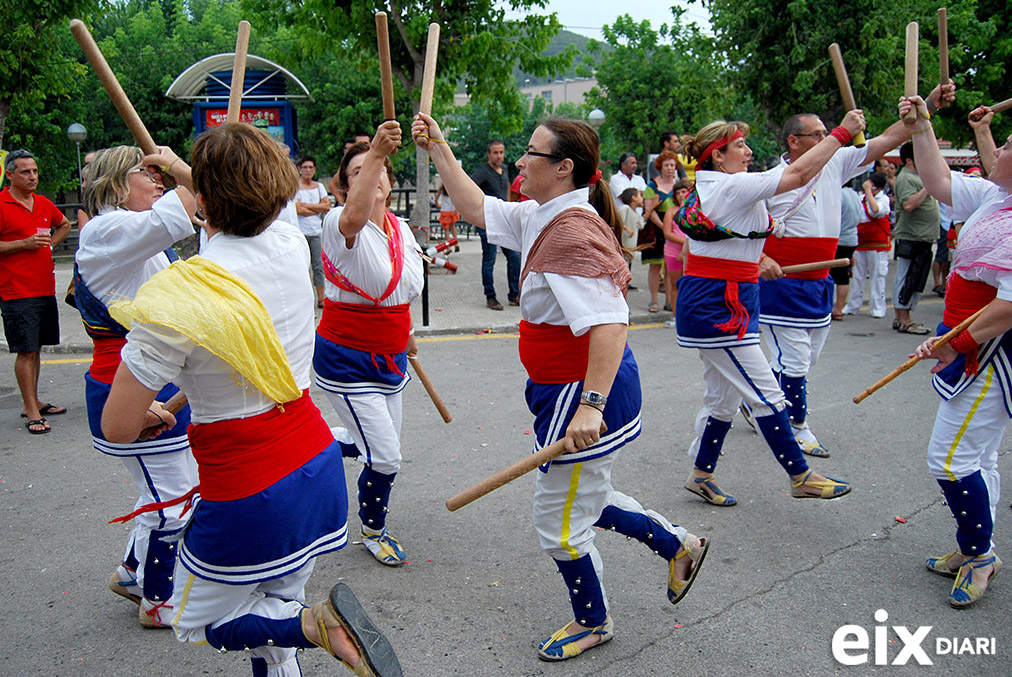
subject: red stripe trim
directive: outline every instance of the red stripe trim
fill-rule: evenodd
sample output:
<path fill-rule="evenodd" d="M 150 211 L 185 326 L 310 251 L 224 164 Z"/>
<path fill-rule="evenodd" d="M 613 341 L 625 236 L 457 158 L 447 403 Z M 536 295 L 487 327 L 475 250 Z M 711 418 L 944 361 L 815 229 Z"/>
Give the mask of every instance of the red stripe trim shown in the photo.
<path fill-rule="evenodd" d="M 716 258 L 693 255 L 690 250 L 685 268 L 685 275 L 736 282 L 744 282 L 757 283 L 759 266 L 757 262 L 750 262 Z"/>
<path fill-rule="evenodd" d="M 778 263 L 781 267 L 834 259 L 838 243 L 838 238 L 795 237 L 772 238 L 765 240 L 764 253 Z M 793 279 L 816 280 L 824 279 L 829 276 L 829 269 L 818 270 L 799 273 L 792 273 L 786 276 Z"/>
<path fill-rule="evenodd" d="M 335 302 L 326 299 L 320 322 L 316 330 L 322 337 L 334 343 L 361 351 L 378 354 L 396 354 L 406 351 L 411 327 L 410 305 L 405 304 L 383 307 Z"/>
<path fill-rule="evenodd" d="M 566 325 L 536 324 L 521 320 L 519 327 L 519 348 L 520 358 L 531 380 L 540 384 L 560 384 L 577 382 L 585 379 L 588 367 L 589 351 L 589 331 L 578 337 L 573 335 L 571 328 Z"/>

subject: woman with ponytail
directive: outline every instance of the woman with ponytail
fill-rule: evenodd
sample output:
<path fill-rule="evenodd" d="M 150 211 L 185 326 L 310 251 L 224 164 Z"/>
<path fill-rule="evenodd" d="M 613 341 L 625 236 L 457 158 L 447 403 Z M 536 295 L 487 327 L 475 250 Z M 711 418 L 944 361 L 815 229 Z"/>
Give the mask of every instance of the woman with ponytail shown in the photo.
<path fill-rule="evenodd" d="M 612 638 L 614 630 L 602 584 L 602 562 L 594 544 L 596 527 L 613 530 L 641 541 L 667 562 L 669 601 L 680 602 L 695 578 L 709 544 L 611 487 L 611 468 L 621 447 L 639 435 L 641 396 L 637 365 L 626 342 L 629 311 L 623 293 L 631 278 L 614 231 L 621 222 L 607 186 L 600 183 L 598 135 L 589 125 L 573 120 L 549 119 L 534 131 L 524 155 L 518 161 L 522 192 L 532 200 L 516 204 L 485 196 L 456 163 L 436 121 L 418 113 L 411 129 L 416 144 L 428 149 L 455 205 L 468 222 L 485 229 L 490 242 L 522 251 L 520 356 L 529 376 L 526 398 L 535 419 L 538 449 L 565 438 L 567 452 L 538 472 L 534 500 L 534 520 L 542 548 L 553 558 L 569 590 L 574 619 L 539 644 L 538 655 L 548 661 L 566 660 Z"/>

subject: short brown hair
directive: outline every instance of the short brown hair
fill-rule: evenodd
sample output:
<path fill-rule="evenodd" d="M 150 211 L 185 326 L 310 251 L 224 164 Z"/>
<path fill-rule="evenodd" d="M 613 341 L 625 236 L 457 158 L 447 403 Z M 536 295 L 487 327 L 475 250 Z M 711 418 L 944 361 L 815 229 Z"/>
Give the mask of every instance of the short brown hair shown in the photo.
<path fill-rule="evenodd" d="M 348 148 L 343 157 L 338 172 L 338 187 L 346 196 L 349 189 L 349 180 L 348 167 L 352 159 L 369 151 L 371 147 L 371 142 L 357 142 Z M 393 168 L 390 158 L 388 156 L 384 158 L 384 166 L 386 170 L 391 187 L 392 188 L 395 183 Z"/>
<path fill-rule="evenodd" d="M 669 160 L 674 160 L 677 169 L 680 165 L 677 155 L 673 152 L 664 149 L 654 160 L 654 168 L 659 172 L 661 171 L 663 164 Z"/>
<path fill-rule="evenodd" d="M 191 157 L 193 184 L 205 201 L 205 215 L 210 225 L 232 235 L 250 237 L 260 234 L 272 223 L 286 203 L 294 197 L 298 186 L 298 173 L 284 152 L 271 136 L 251 125 L 243 123 L 227 123 L 203 133 L 194 145 Z"/>
<path fill-rule="evenodd" d="M 691 157 L 698 159 L 710 144 L 719 140 L 728 138 L 739 131 L 747 138 L 751 130 L 747 123 L 740 121 L 729 122 L 722 120 L 717 120 L 706 125 L 692 138 L 687 147 L 687 151 Z M 698 169 L 708 170 L 713 168 L 712 156 L 701 163 Z"/>
<path fill-rule="evenodd" d="M 94 217 L 104 209 L 114 209 L 125 203 L 129 196 L 128 172 L 140 164 L 143 154 L 139 148 L 132 146 L 117 146 L 98 151 L 88 168 L 88 179 L 85 183 L 82 198 L 84 210 L 90 217 Z"/>

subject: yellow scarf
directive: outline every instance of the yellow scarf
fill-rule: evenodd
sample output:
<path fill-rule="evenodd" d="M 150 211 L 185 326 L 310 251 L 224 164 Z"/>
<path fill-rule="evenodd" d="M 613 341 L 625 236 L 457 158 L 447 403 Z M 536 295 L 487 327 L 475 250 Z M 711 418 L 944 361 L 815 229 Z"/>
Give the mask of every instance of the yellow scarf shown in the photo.
<path fill-rule="evenodd" d="M 195 255 L 186 261 L 178 261 L 146 282 L 132 301 L 119 301 L 110 305 L 109 310 L 114 319 L 129 329 L 132 321 L 163 326 L 176 331 L 225 361 L 250 383 L 276 403 L 281 404 L 298 399 L 301 394 L 269 314 L 263 304 L 246 282 L 210 260 Z"/>

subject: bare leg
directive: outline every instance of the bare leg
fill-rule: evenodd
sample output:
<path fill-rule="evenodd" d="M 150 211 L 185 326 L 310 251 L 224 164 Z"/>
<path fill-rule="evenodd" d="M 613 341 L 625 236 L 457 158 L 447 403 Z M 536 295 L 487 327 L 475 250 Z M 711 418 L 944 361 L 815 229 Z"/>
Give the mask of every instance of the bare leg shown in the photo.
<path fill-rule="evenodd" d="M 15 375 L 23 400 L 25 412 L 29 420 L 36 420 L 42 418 L 39 411 L 38 384 L 40 365 L 40 355 L 38 351 L 29 353 L 18 353 L 15 362 Z"/>
<path fill-rule="evenodd" d="M 660 264 L 650 264 L 648 275 L 649 288 L 652 304 L 657 304 L 660 282 Z"/>
<path fill-rule="evenodd" d="M 357 666 L 361 660 L 361 656 L 351 638 L 343 627 L 328 627 L 327 631 L 331 647 L 339 658 L 343 660 L 351 666 Z M 318 646 L 322 646 L 316 621 L 312 609 L 306 608 L 301 619 L 303 632 L 306 638 Z"/>

